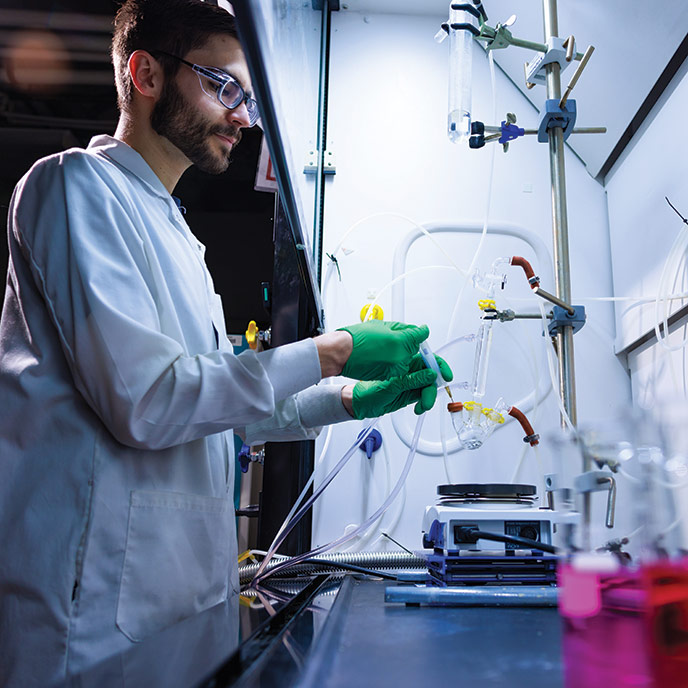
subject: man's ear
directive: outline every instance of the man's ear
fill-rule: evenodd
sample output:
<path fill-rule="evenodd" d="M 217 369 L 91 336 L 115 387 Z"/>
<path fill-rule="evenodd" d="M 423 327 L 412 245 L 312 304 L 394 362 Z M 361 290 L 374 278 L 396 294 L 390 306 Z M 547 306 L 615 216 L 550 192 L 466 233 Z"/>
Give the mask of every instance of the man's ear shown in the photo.
<path fill-rule="evenodd" d="M 128 61 L 128 67 L 132 82 L 136 90 L 144 96 L 157 99 L 162 92 L 164 80 L 164 73 L 162 67 L 158 61 L 153 58 L 151 54 L 143 50 L 136 50 L 131 55 Z"/>

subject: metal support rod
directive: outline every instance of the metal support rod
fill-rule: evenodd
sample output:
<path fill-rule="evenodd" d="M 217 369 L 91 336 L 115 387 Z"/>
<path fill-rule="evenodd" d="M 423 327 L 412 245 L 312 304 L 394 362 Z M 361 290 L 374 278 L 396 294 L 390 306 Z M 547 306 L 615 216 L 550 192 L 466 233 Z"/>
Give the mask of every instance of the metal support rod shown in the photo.
<path fill-rule="evenodd" d="M 594 46 L 592 45 L 587 48 L 583 58 L 580 63 L 570 81 L 562 98 L 559 103 L 559 107 L 563 109 L 572 90 L 575 86 L 581 74 L 588 62 L 594 50 Z"/>
<path fill-rule="evenodd" d="M 570 285 L 570 272 L 568 246 L 568 225 L 566 203 L 565 172 L 563 128 L 555 127 L 548 131 L 552 190 L 553 236 L 556 288 L 556 295 L 567 302 L 571 302 Z M 556 339 L 559 369 L 560 393 L 564 408 L 574 426 L 578 425 L 577 420 L 573 347 L 573 331 L 571 327 L 559 328 Z M 543 0 L 544 33 L 547 40 L 558 35 L 557 0 Z M 556 61 L 546 66 L 547 99 L 561 99 L 560 66 Z M 583 526 L 584 541 L 589 539 L 592 508 L 590 494 L 583 494 Z M 583 472 L 589 471 L 591 467 L 590 457 L 583 455 Z M 590 543 L 585 541 L 583 546 L 589 549 Z M 562 426 L 566 425 L 562 416 Z"/>
<path fill-rule="evenodd" d="M 548 46 L 545 44 L 515 37 L 510 35 L 508 39 L 508 43 L 513 46 L 544 53 L 548 52 Z M 497 31 L 493 28 L 486 25 L 481 29 L 481 34 L 475 38 L 488 42 L 494 40 L 497 35 Z M 584 54 L 577 51 L 573 56 L 572 60 L 579 61 L 583 59 Z"/>
<path fill-rule="evenodd" d="M 607 133 L 607 128 L 605 127 L 581 127 L 572 129 L 571 134 L 592 134 Z M 492 132 L 501 134 L 501 126 L 485 125 L 484 130 L 487 132 L 492 133 Z M 538 130 L 536 129 L 524 129 L 524 135 L 538 135 Z"/>
<path fill-rule="evenodd" d="M 329 56 L 330 28 L 330 9 L 327 2 L 322 8 L 319 87 L 317 134 L 317 166 L 315 188 L 315 208 L 312 255 L 318 287 L 322 288 L 322 267 L 324 220 L 324 195 L 325 191 L 324 158 L 327 142 L 327 99 Z M 324 321 L 324 312 L 320 319 Z"/>
<path fill-rule="evenodd" d="M 552 196 L 553 239 L 555 271 L 556 297 L 567 303 L 571 303 L 568 239 L 568 225 L 566 199 L 564 145 L 563 130 L 560 126 L 548 129 Z M 560 393 L 564 408 L 575 426 L 577 422 L 572 328 L 566 327 L 561 329 L 557 335 L 557 342 L 559 369 Z M 546 40 L 558 36 L 557 4 L 556 0 L 543 0 L 544 31 Z M 546 65 L 547 98 L 559 100 L 561 96 L 560 65 L 556 62 Z"/>
<path fill-rule="evenodd" d="M 567 303 L 538 286 L 533 288 L 533 293 L 550 302 L 562 308 L 568 312 L 571 316 L 575 315 L 575 311 L 571 305 Z"/>

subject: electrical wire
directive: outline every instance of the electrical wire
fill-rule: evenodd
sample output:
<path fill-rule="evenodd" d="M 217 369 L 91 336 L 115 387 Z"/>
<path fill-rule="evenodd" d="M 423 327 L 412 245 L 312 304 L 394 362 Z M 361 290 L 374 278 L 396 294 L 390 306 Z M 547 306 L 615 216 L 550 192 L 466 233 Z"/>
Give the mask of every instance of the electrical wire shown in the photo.
<path fill-rule="evenodd" d="M 543 543 L 539 541 L 521 537 L 490 532 L 467 526 L 455 526 L 456 537 L 458 541 L 460 537 L 466 538 L 466 542 L 475 542 L 480 539 L 524 546 L 540 550 L 546 552 L 555 554 L 559 551 L 555 546 Z"/>

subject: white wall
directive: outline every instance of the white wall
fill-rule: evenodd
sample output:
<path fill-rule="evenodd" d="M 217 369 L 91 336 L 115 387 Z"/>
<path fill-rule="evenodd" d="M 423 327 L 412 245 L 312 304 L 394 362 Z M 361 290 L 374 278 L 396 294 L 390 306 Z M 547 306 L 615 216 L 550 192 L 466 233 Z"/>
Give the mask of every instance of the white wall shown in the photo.
<path fill-rule="evenodd" d="M 660 278 L 676 238 L 687 229 L 665 200 L 667 196 L 684 216 L 688 216 L 688 177 L 686 170 L 687 142 L 677 133 L 688 106 L 688 64 L 676 75 L 665 96 L 657 105 L 627 152 L 619 161 L 606 180 L 608 199 L 613 260 L 614 289 L 617 296 L 640 297 L 655 297 L 658 293 Z M 617 350 L 627 349 L 641 337 L 653 329 L 656 318 L 656 303 L 620 302 L 616 308 L 617 330 Z M 679 271 L 669 264 L 667 291 L 683 293 L 688 286 L 679 280 L 675 285 L 673 278 Z M 688 301 L 672 301 L 668 312 L 675 312 Z M 663 302 L 659 312 L 665 312 Z"/>
<path fill-rule="evenodd" d="M 330 254 L 354 223 L 373 213 L 401 213 L 423 224 L 438 221 L 483 227 L 492 146 L 475 151 L 449 143 L 446 135 L 448 46 L 431 40 L 443 18 L 335 12 L 334 16 L 327 147 L 337 155 L 337 174 L 327 182 L 324 248 Z M 589 176 L 577 157 L 566 155 L 573 301 L 586 304 L 589 323 L 575 338 L 579 421 L 583 423 L 604 417 L 629 400 L 629 375 L 613 353 L 614 328 L 613 309 L 609 303 L 585 302 L 583 297 L 612 294 L 606 199 L 603 188 Z M 448 482 L 510 482 L 524 447 L 521 429 L 510 422 L 476 452 L 461 451 L 448 456 L 449 480 L 441 456 L 418 455 L 407 483 L 404 503 L 397 502 L 364 546 L 385 547 L 373 541 L 381 528 L 413 550 L 420 547 L 420 523 L 425 506 L 434 502 L 436 485 Z M 394 246 L 413 226 L 400 218 L 379 216 L 361 224 L 347 236 L 338 255 L 343 282 L 329 268 L 324 293 L 328 329 L 358 320 L 360 308 L 391 279 Z M 513 143 L 507 155 L 496 149 L 490 225 L 510 225 L 533 233 L 551 250 L 550 174 L 547 147 L 530 138 Z M 379 505 L 409 452 L 386 416 L 381 426 L 389 461 L 389 477 L 382 450 L 370 462 L 359 451 L 316 506 L 314 514 L 314 545 L 339 536 L 347 524 L 357 523 Z M 535 388 L 534 369 L 542 391 L 549 385 L 544 355 L 545 347 L 537 321 L 497 324 L 485 402 L 492 406 L 500 396 L 513 405 Z M 429 324 L 433 349 L 443 344 L 462 280 L 449 270 L 417 273 L 406 282 L 405 319 Z M 538 114 L 521 93 L 497 70 L 497 113 L 516 112 L 520 126 L 535 127 Z M 493 121 L 488 64 L 482 49 L 475 47 L 473 119 Z M 538 307 L 519 269 L 509 268 L 509 282 L 503 296 L 497 295 L 497 306 L 533 313 Z M 521 240 L 488 235 L 478 265 L 485 269 L 498 256 L 520 253 L 535 262 L 534 250 Z M 353 422 L 334 427 L 319 478 L 335 464 L 360 431 L 362 423 Z M 477 245 L 476 235 L 441 234 L 436 237 L 462 269 L 467 269 Z M 453 336 L 478 331 L 477 300 L 485 296 L 466 286 Z M 551 470 L 546 441 L 537 457 L 528 449 L 518 481 L 538 484 L 543 470 Z M 543 437 L 560 426 L 555 398 L 551 392 L 533 415 L 534 427 Z M 408 255 L 408 268 L 449 263 L 425 238 L 415 243 Z M 463 344 L 446 355 L 458 380 L 469 380 L 472 373 L 473 345 Z M 439 417 L 446 414 L 446 395 L 429 414 L 422 437 L 429 442 L 439 442 Z M 534 264 L 546 290 L 554 291 L 551 265 Z M 401 411 L 395 421 L 405 434 L 413 432 L 413 412 Z M 619 535 L 629 528 L 620 485 Z M 389 290 L 380 298 L 387 319 L 394 319 Z M 451 441 L 450 428 L 445 423 L 446 439 Z M 594 498 L 601 508 L 604 496 Z M 469 392 L 457 394 L 467 401 Z"/>
<path fill-rule="evenodd" d="M 588 167 L 589 174 L 595 177 L 676 50 L 688 31 L 688 4 L 683 0 L 662 0 L 660 12 L 643 0 L 577 0 L 557 2 L 559 36 L 575 35 L 577 52 L 583 53 L 590 44 L 596 48 L 571 97 L 578 101 L 578 126 L 607 126 L 606 135 L 583 135 L 571 138 L 569 143 Z M 543 43 L 542 0 L 482 0 L 492 27 L 514 14 L 518 20 L 509 28 L 514 37 Z M 364 11 L 442 16 L 446 22 L 449 1 L 444 0 L 348 0 L 342 6 L 342 11 Z M 534 51 L 513 47 L 495 51 L 496 60 L 527 98 L 538 108 L 542 97 L 539 89 L 532 91 L 525 89 L 523 64 L 534 57 Z M 574 61 L 562 74 L 562 86 L 567 86 L 578 63 Z"/>
<path fill-rule="evenodd" d="M 685 487 L 672 490 L 677 514 L 685 523 L 688 516 L 688 496 L 685 484 L 685 466 L 670 457 L 688 456 L 688 435 L 685 431 L 688 414 L 688 357 L 685 346 L 688 335 L 687 318 L 683 317 L 670 329 L 668 338 L 659 343 L 654 335 L 654 327 L 660 316 L 677 312 L 687 304 L 687 299 L 655 301 L 656 297 L 688 292 L 688 272 L 686 264 L 688 229 L 665 201 L 666 195 L 684 216 L 688 215 L 688 180 L 685 161 L 688 150 L 684 137 L 675 134 L 688 106 L 688 64 L 684 63 L 647 119 L 605 181 L 608 199 L 615 294 L 619 297 L 633 297 L 647 302 L 619 300 L 616 305 L 617 351 L 626 351 L 632 384 L 633 403 L 642 409 L 644 417 L 653 417 L 652 426 L 660 431 L 662 445 L 675 471 L 669 473 L 669 479 Z M 688 542 L 688 531 L 672 527 L 669 536 L 677 536 L 685 549 Z"/>

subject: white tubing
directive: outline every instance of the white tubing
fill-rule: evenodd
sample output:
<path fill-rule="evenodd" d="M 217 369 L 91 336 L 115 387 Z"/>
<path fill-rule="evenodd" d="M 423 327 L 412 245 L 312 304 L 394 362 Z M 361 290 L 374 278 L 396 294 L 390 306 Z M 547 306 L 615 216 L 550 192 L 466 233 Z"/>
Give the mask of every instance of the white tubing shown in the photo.
<path fill-rule="evenodd" d="M 467 272 L 467 275 L 462 285 L 455 303 L 449 323 L 447 331 L 447 341 L 451 339 L 462 296 L 469 279 L 473 272 L 487 233 L 490 211 L 493 186 L 495 155 L 497 146 L 495 142 L 492 149 L 487 185 L 487 195 L 483 227 L 479 242 Z M 493 121 L 497 122 L 496 89 L 496 81 L 493 55 L 491 50 L 488 54 L 492 88 L 493 117 Z"/>
<path fill-rule="evenodd" d="M 290 522 L 299 506 L 302 502 L 308 490 L 313 483 L 318 469 L 323 463 L 326 457 L 333 431 L 333 425 L 329 425 L 327 428 L 324 444 L 319 456 L 316 460 L 314 469 L 300 494 L 294 503 L 290 511 L 284 520 L 273 541 L 273 544 L 289 522 Z M 331 384 L 331 378 L 327 378 L 326 384 Z"/>
<path fill-rule="evenodd" d="M 431 234 L 419 223 L 405 215 L 394 212 L 381 212 L 368 215 L 360 219 L 351 225 L 330 255 L 336 257 L 348 236 L 359 226 L 369 220 L 381 217 L 395 217 L 407 221 L 427 237 L 440 251 L 445 256 L 449 262 L 459 274 L 467 275 L 466 271 L 461 268 L 456 264 L 451 256 Z"/>
<path fill-rule="evenodd" d="M 440 409 L 440 420 L 439 424 L 440 428 L 440 440 L 442 448 L 443 463 L 446 477 L 448 483 L 453 485 L 454 481 L 450 474 L 448 456 L 445 433 L 444 431 L 445 419 L 445 415 L 442 409 Z"/>
<path fill-rule="evenodd" d="M 381 514 L 377 524 L 377 528 L 369 528 L 367 533 L 354 545 L 348 548 L 344 551 L 360 551 L 366 547 L 375 550 L 378 542 L 385 538 L 382 534 L 382 519 L 385 514 Z M 393 532 L 397 525 L 404 510 L 406 492 L 404 483 L 400 492 L 399 507 L 394 517 L 389 525 L 385 526 L 386 531 Z M 387 485 L 384 494 L 389 495 L 392 489 L 391 480 L 391 461 L 387 447 L 387 444 L 383 442 L 382 448 L 385 456 L 386 478 Z M 377 535 L 374 541 L 369 542 L 370 538 L 376 534 L 377 529 Z M 355 546 L 356 550 L 351 549 Z"/>
<path fill-rule="evenodd" d="M 437 265 L 432 265 L 430 266 L 422 266 L 410 270 L 396 277 L 385 285 L 381 290 L 377 292 L 376 296 L 372 304 L 371 303 L 368 307 L 366 320 L 371 320 L 376 307 L 379 303 L 382 294 L 400 282 L 405 280 L 409 276 L 427 270 L 455 270 L 451 266 Z"/>
<path fill-rule="evenodd" d="M 581 301 L 622 302 L 627 301 L 641 303 L 645 303 L 656 302 L 659 295 L 658 296 L 646 297 L 642 297 L 638 296 L 634 297 L 625 296 L 615 297 L 594 297 L 590 296 L 586 297 L 577 297 L 576 300 Z M 662 297 L 662 300 L 682 300 L 688 298 L 688 292 L 682 292 L 684 293 L 671 294 L 665 297 Z"/>
<path fill-rule="evenodd" d="M 668 345 L 669 332 L 668 328 L 669 308 L 669 302 L 663 293 L 670 268 L 675 271 L 673 289 L 679 276 L 679 269 L 685 260 L 688 249 L 688 233 L 682 229 L 674 241 L 663 267 L 658 286 L 658 292 L 655 302 L 655 334 L 659 343 L 668 351 L 680 351 L 688 345 L 688 338 L 684 338 L 679 345 Z M 664 301 L 664 313 L 660 318 L 660 301 Z M 664 325 L 663 336 L 660 330 L 660 323 Z"/>
<path fill-rule="evenodd" d="M 414 437 L 416 441 L 410 450 L 403 470 L 393 490 L 380 508 L 355 530 L 348 534 L 344 535 L 337 540 L 318 547 L 306 553 L 294 557 L 288 561 L 277 565 L 267 572 L 262 573 L 267 565 L 264 559 L 251 584 L 255 585 L 259 583 L 261 579 L 278 571 L 341 545 L 366 529 L 383 514 L 399 493 L 410 471 L 416 451 L 415 446 L 420 435 L 424 420 L 424 414 L 419 416 Z"/>
<path fill-rule="evenodd" d="M 565 423 L 570 430 L 575 433 L 576 431 L 560 397 L 553 359 L 553 354 L 551 350 L 551 344 L 544 304 L 540 301 L 539 305 L 541 313 L 544 339 L 546 349 L 549 372 L 553 391 L 558 404 L 561 415 Z"/>
<path fill-rule="evenodd" d="M 385 468 L 385 487 L 383 493 L 385 495 L 389 495 L 391 490 L 391 468 L 389 456 L 387 449 L 387 443 L 382 439 L 382 446 Z M 354 548 L 359 549 L 367 546 L 370 539 L 375 531 L 372 527 L 368 532 L 363 535 L 357 542 L 352 542 L 344 551 L 354 551 Z M 374 471 L 374 465 L 372 459 L 366 459 L 369 468 Z M 382 515 L 379 521 L 376 525 L 381 526 Z M 369 479 L 368 483 L 374 482 Z M 356 529 L 360 524 L 355 525 Z"/>
<path fill-rule="evenodd" d="M 258 580 L 260 576 L 267 566 L 270 560 L 289 533 L 340 471 L 374 428 L 377 423 L 378 419 L 374 419 L 365 429 L 362 435 L 359 435 L 354 442 L 331 472 L 327 475 L 323 482 L 298 512 L 294 515 L 290 521 L 282 526 L 273 541 L 266 556 L 260 565 L 254 580 Z"/>
<path fill-rule="evenodd" d="M 440 456 L 446 452 L 453 453 L 464 450 L 457 437 L 455 437 L 446 442 L 444 448 L 441 442 L 420 439 L 418 444 L 417 451 L 425 456 Z M 550 390 L 548 385 L 541 391 L 537 385 L 534 390 L 523 398 L 512 403 L 526 413 L 537 407 L 548 395 Z M 407 446 L 411 446 L 412 439 L 409 435 L 409 429 L 402 424 L 402 420 L 396 414 L 391 417 L 394 428 L 401 441 Z M 435 351 L 437 353 L 466 338 L 474 337 L 474 335 L 466 335 L 445 344 Z M 499 429 L 514 421 L 513 417 L 508 417 L 504 425 L 497 426 Z M 450 388 L 454 385 L 450 384 Z"/>

